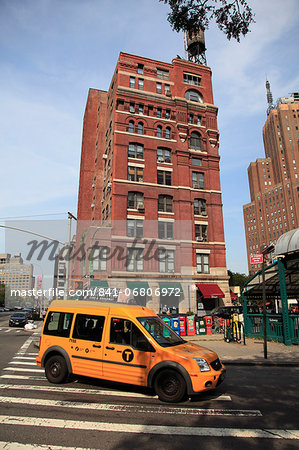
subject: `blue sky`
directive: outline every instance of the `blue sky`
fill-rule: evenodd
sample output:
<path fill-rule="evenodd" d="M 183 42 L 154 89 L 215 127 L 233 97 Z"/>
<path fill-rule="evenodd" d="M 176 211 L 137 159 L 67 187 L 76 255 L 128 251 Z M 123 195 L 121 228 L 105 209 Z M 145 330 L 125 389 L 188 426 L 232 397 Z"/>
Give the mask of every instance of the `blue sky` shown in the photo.
<path fill-rule="evenodd" d="M 0 0 L 0 134 L 1 164 L 0 218 L 22 216 L 65 213 L 51 217 L 64 219 L 68 210 L 76 215 L 83 115 L 89 88 L 108 89 L 119 53 L 123 51 L 169 62 L 177 55 L 184 56 L 183 35 L 172 31 L 166 19 L 168 7 L 157 0 Z M 249 5 L 255 10 L 256 20 L 249 34 L 238 43 L 227 39 L 214 25 L 206 33 L 207 59 L 213 73 L 214 103 L 219 107 L 218 125 L 220 132 L 221 178 L 227 257 L 227 266 L 230 270 L 247 273 L 246 252 L 242 205 L 250 201 L 247 174 L 247 168 L 250 162 L 263 155 L 262 128 L 266 118 L 266 96 L 265 85 L 266 75 L 270 82 L 274 98 L 299 90 L 298 57 L 299 25 L 299 0 L 248 0 Z M 0 252 L 5 251 L 4 233 L 0 232 Z"/>

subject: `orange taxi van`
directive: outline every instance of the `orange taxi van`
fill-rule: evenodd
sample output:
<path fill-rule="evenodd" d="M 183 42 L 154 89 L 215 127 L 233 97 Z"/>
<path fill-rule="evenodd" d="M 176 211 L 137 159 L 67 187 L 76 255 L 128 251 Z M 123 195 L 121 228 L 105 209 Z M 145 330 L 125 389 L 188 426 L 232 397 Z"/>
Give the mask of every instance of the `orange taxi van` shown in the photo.
<path fill-rule="evenodd" d="M 45 368 L 45 374 L 50 383 L 62 383 L 72 374 L 153 388 L 161 401 L 176 402 L 200 392 L 216 388 L 225 378 L 225 369 L 215 352 L 195 344 L 186 342 L 152 311 L 146 307 L 113 303 L 103 303 L 87 301 L 63 301 L 53 301 L 47 312 L 41 335 L 39 353 L 36 360 L 38 365 Z"/>

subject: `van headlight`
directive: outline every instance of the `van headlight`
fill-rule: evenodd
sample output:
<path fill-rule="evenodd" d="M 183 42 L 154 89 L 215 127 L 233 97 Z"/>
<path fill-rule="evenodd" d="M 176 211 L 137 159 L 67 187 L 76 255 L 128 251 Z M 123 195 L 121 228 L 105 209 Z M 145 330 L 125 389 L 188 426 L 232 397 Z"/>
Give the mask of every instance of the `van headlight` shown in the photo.
<path fill-rule="evenodd" d="M 198 365 L 201 372 L 206 372 L 211 370 L 206 360 L 202 358 L 194 358 Z"/>

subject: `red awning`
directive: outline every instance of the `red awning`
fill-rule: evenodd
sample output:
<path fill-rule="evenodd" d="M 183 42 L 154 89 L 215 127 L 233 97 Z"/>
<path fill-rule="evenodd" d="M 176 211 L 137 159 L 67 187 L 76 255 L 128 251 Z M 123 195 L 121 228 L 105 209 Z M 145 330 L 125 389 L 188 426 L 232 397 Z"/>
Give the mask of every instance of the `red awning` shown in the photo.
<path fill-rule="evenodd" d="M 197 284 L 197 286 L 201 292 L 204 298 L 209 299 L 224 298 L 225 296 L 224 294 L 217 284 Z"/>
<path fill-rule="evenodd" d="M 232 301 L 236 301 L 238 298 L 236 294 L 231 290 L 230 289 L 230 293 L 231 299 Z"/>

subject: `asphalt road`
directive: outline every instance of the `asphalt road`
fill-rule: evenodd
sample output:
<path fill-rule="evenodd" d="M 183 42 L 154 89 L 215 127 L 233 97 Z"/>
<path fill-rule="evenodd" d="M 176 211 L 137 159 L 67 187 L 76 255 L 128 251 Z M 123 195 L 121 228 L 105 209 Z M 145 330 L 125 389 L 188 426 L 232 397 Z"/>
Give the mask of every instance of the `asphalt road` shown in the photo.
<path fill-rule="evenodd" d="M 38 334 L 11 329 L 7 332 L 2 322 L 2 312 L 0 322 L 0 340 L 1 344 L 0 367 L 0 449 L 33 448 L 55 449 L 59 448 L 130 449 L 169 449 L 173 450 L 198 448 L 205 449 L 287 449 L 298 448 L 299 432 L 297 409 L 299 368 L 229 366 L 227 380 L 216 392 L 202 395 L 180 404 L 166 404 L 159 401 L 152 392 L 143 389 L 113 384 L 92 379 L 76 379 L 66 384 L 56 386 L 48 383 L 42 370 L 35 365 L 36 349 L 33 344 L 38 338 Z"/>

